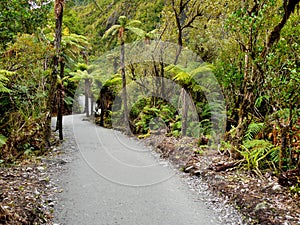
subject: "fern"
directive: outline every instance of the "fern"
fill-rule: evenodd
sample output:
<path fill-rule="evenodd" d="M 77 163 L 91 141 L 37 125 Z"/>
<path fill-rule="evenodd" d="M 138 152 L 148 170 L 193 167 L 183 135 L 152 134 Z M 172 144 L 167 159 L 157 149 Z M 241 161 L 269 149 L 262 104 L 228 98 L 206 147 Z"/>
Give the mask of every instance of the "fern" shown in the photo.
<path fill-rule="evenodd" d="M 261 132 L 264 127 L 264 123 L 251 123 L 248 128 L 244 136 L 244 142 L 253 140 L 256 135 L 260 132 Z"/>
<path fill-rule="evenodd" d="M 260 107 L 261 107 L 263 102 L 266 101 L 267 101 L 271 98 L 269 97 L 271 96 L 265 95 L 258 97 L 255 103 L 255 106 L 259 108 Z"/>
<path fill-rule="evenodd" d="M 104 86 L 107 87 L 118 85 L 122 84 L 122 79 L 120 75 L 118 74 L 117 74 L 110 79 L 105 82 Z"/>
<path fill-rule="evenodd" d="M 247 163 L 247 169 L 249 170 L 253 170 L 259 174 L 261 174 L 260 169 L 264 167 L 264 165 L 268 163 L 267 157 L 271 154 L 274 158 L 274 154 L 275 152 L 275 155 L 278 150 L 273 144 L 268 141 L 264 140 L 249 140 L 245 141 L 240 152 L 240 153 L 244 158 Z"/>

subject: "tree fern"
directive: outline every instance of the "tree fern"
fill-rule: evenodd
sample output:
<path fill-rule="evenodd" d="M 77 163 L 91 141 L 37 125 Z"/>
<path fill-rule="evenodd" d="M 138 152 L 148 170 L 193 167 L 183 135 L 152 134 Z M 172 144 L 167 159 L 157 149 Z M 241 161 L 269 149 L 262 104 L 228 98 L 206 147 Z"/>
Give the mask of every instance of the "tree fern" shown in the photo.
<path fill-rule="evenodd" d="M 109 87 L 119 85 L 123 84 L 122 83 L 122 79 L 120 74 L 117 74 L 110 79 L 106 81 L 104 85 L 105 87 Z"/>

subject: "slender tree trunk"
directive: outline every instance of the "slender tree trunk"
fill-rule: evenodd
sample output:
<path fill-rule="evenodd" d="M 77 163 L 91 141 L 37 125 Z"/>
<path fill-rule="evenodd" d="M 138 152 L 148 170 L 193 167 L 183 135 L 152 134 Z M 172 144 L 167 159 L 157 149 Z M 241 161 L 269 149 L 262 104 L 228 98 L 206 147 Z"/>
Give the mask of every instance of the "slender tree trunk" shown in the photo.
<path fill-rule="evenodd" d="M 288 133 L 287 131 L 289 139 L 288 140 L 288 147 L 290 150 L 289 155 L 290 159 L 289 162 L 289 166 L 290 168 L 293 164 L 293 162 L 295 150 L 293 147 L 293 104 L 290 104 L 289 111 L 289 118 Z"/>
<path fill-rule="evenodd" d="M 182 89 L 182 94 L 181 92 L 182 98 L 182 106 L 183 104 L 182 109 L 183 109 L 182 116 L 182 136 L 186 136 L 187 130 L 187 124 L 188 110 L 188 106 L 186 96 L 187 98 L 187 93 L 185 89 L 183 87 Z"/>
<path fill-rule="evenodd" d="M 178 40 L 178 46 L 176 52 L 175 60 L 174 61 L 174 65 L 176 65 L 178 63 L 179 57 L 182 51 L 182 47 L 183 43 L 182 38 L 182 33 L 179 29 Z"/>
<path fill-rule="evenodd" d="M 101 103 L 100 107 L 101 111 L 100 118 L 100 126 L 104 127 L 104 116 L 105 108 L 103 100 L 101 98 Z"/>
<path fill-rule="evenodd" d="M 60 140 L 63 140 L 63 123 L 64 105 L 64 88 L 63 81 L 62 81 L 64 77 L 64 72 L 65 64 L 62 60 L 60 63 L 60 77 L 61 81 L 59 85 L 58 86 L 58 93 L 59 97 L 58 102 L 58 110 L 57 119 L 58 123 L 59 137 Z"/>
<path fill-rule="evenodd" d="M 186 91 L 183 86 L 181 91 L 183 95 L 182 100 L 182 106 L 183 110 L 182 117 L 182 136 L 186 136 L 187 126 L 187 113 L 188 111 L 186 101 Z M 174 62 L 174 64 L 175 66 L 178 62 L 179 57 L 182 51 L 183 40 L 182 39 L 182 29 L 179 21 L 177 22 L 178 30 L 178 45 L 176 55 Z M 178 18 L 175 19 L 179 20 Z"/>
<path fill-rule="evenodd" d="M 125 44 L 123 40 L 121 43 L 121 49 L 120 60 L 121 66 L 122 84 L 122 93 L 123 97 L 124 115 L 124 120 L 126 132 L 130 133 L 130 128 L 129 124 L 128 115 L 127 96 L 126 82 L 125 67 Z"/>
<path fill-rule="evenodd" d="M 164 100 L 166 98 L 165 91 L 164 75 L 164 65 L 163 60 L 161 55 L 160 65 L 161 75 L 161 95 Z"/>
<path fill-rule="evenodd" d="M 89 88 L 90 84 L 88 83 L 90 83 L 89 79 L 85 79 L 85 109 L 86 117 L 89 117 L 90 113 L 89 115 Z"/>
<path fill-rule="evenodd" d="M 239 105 L 238 116 L 238 124 L 236 130 L 236 134 L 233 140 L 233 143 L 232 143 L 235 147 L 239 148 L 242 143 L 242 139 L 244 135 L 245 129 L 245 123 L 247 118 L 247 114 L 246 110 L 248 102 L 247 96 L 249 93 L 247 92 L 249 92 L 247 88 L 249 80 L 249 75 L 250 77 L 249 70 L 249 49 L 246 49 L 245 53 L 244 64 L 245 62 L 244 69 L 244 77 L 243 86 L 241 90 L 240 107 Z M 246 47 L 249 48 L 249 46 Z"/>
<path fill-rule="evenodd" d="M 91 107 L 90 108 L 91 112 L 91 116 L 93 116 L 94 108 L 94 96 L 92 92 L 92 90 L 90 95 L 91 97 Z"/>
<path fill-rule="evenodd" d="M 178 46 L 176 52 L 175 60 L 174 61 L 174 65 L 176 65 L 178 63 L 179 57 L 182 51 L 183 42 L 183 38 L 182 35 L 183 29 L 180 20 L 180 13 L 178 14 L 175 8 L 175 3 L 173 0 L 172 4 L 173 6 L 173 10 L 175 14 L 176 23 L 178 31 L 177 42 Z M 185 92 L 186 92 L 184 88 L 182 87 L 181 93 L 183 94 L 182 105 L 183 103 L 182 108 L 183 111 L 182 116 L 182 136 L 185 136 L 187 127 L 186 125 L 187 117 L 187 112 L 188 110 L 186 105 Z M 181 5 L 182 1 L 180 4 L 180 11 L 181 13 L 183 9 Z"/>
<path fill-rule="evenodd" d="M 59 74 L 58 68 L 59 64 L 59 57 L 60 47 L 62 35 L 62 24 L 63 16 L 64 0 L 55 0 L 55 4 L 54 9 L 56 18 L 55 33 L 55 38 L 54 45 L 56 52 L 56 53 L 53 58 L 53 69 L 50 77 L 49 84 L 48 97 L 46 109 L 46 123 L 44 129 L 44 137 L 45 147 L 49 149 L 51 145 L 50 141 L 51 135 L 51 114 L 53 110 L 55 92 L 56 92 L 57 75 Z"/>
<path fill-rule="evenodd" d="M 286 154 L 287 140 L 287 136 L 288 126 L 284 124 L 282 124 L 281 127 L 281 146 L 279 152 L 279 170 L 282 171 L 283 167 L 283 159 L 286 158 Z"/>

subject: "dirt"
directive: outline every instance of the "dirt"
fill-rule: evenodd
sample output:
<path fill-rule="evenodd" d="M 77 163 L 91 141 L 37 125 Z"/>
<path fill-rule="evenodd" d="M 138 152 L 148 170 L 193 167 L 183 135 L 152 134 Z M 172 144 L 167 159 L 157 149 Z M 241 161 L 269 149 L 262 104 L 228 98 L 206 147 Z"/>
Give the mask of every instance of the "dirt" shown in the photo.
<path fill-rule="evenodd" d="M 300 224 L 300 200 L 297 193 L 292 193 L 289 188 L 281 185 L 278 178 L 270 171 L 259 176 L 252 172 L 246 171 L 241 163 L 231 160 L 229 156 L 223 155 L 218 151 L 206 150 L 197 148 L 198 140 L 188 137 L 180 139 L 163 135 L 152 135 L 143 141 L 153 147 L 160 155 L 160 157 L 165 158 L 172 162 L 174 166 L 184 172 L 194 176 L 201 177 L 201 179 L 206 181 L 209 187 L 216 195 L 220 195 L 238 209 L 245 217 L 245 223 L 252 224 Z"/>
<path fill-rule="evenodd" d="M 29 158 L 10 165 L 0 165 L 0 224 L 14 225 L 25 224 L 53 224 L 52 221 L 57 192 L 61 192 L 56 185 L 52 178 L 59 173 L 66 162 L 57 156 L 62 152 L 55 147 L 54 146 L 48 154 L 41 157 L 29 157 Z"/>

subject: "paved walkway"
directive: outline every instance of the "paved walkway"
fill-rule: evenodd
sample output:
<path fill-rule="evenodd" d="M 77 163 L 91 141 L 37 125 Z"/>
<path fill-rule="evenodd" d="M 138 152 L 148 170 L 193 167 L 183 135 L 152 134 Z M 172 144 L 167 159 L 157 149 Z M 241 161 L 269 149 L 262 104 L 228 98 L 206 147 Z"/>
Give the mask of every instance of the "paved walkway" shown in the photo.
<path fill-rule="evenodd" d="M 67 169 L 60 178 L 60 184 L 64 190 L 61 194 L 55 214 L 55 222 L 60 224 L 75 225 L 99 225 L 103 224 L 140 225 L 168 224 L 177 225 L 204 225 L 221 224 L 217 221 L 218 215 L 213 211 L 208 209 L 203 202 L 199 201 L 194 193 L 190 191 L 178 175 L 164 162 L 156 158 L 150 150 L 139 142 L 129 138 L 116 131 L 105 129 L 94 125 L 84 119 L 82 115 L 64 117 L 65 135 L 66 139 L 64 146 L 74 145 L 80 151 L 75 151 L 74 160 L 66 165 Z"/>

